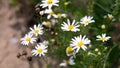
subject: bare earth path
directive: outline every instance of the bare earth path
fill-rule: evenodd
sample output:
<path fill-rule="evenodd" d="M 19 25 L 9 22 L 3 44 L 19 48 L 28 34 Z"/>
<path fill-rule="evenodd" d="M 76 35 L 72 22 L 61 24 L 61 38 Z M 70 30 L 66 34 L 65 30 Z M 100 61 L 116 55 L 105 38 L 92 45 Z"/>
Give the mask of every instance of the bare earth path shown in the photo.
<path fill-rule="evenodd" d="M 27 62 L 28 61 L 24 61 L 17 58 L 16 56 L 19 50 L 18 48 L 19 40 L 21 36 L 21 30 L 24 29 L 20 27 L 22 27 L 20 24 L 24 23 L 26 21 L 22 18 L 16 18 L 15 15 L 15 8 L 10 8 L 8 5 L 8 1 L 6 0 L 1 0 L 3 1 L 0 0 L 0 68 L 29 68 L 29 66 Z M 18 24 L 19 26 L 14 27 L 14 26 Z M 18 27 L 21 29 L 19 31 Z"/>
<path fill-rule="evenodd" d="M 11 1 L 9 0 L 0 0 L 0 68 L 46 68 L 46 64 L 43 60 L 42 58 L 33 58 L 33 61 L 29 62 L 26 59 L 24 60 L 19 59 L 16 57 L 19 52 L 21 52 L 22 49 L 20 49 L 20 38 L 23 36 L 21 36 L 24 31 L 25 33 L 26 28 L 25 27 L 26 25 L 25 24 L 27 23 L 26 18 L 25 16 L 29 16 L 29 12 L 28 15 L 24 15 L 26 14 L 24 12 L 23 15 L 25 17 L 17 17 L 16 14 L 16 8 L 18 7 L 14 6 L 16 7 L 11 7 L 8 5 L 8 1 Z M 48 63 L 51 63 L 53 65 L 52 68 L 59 68 L 54 65 L 58 64 L 52 59 L 51 61 L 51 58 L 48 58 L 50 62 Z M 30 0 L 25 0 L 28 1 Z"/>

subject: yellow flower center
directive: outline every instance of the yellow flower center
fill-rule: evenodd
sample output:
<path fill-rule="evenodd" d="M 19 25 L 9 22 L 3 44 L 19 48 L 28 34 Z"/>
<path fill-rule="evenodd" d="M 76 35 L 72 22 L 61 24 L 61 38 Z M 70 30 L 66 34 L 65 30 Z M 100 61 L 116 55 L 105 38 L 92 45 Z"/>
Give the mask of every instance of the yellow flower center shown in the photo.
<path fill-rule="evenodd" d="M 66 60 L 66 64 L 68 65 L 70 63 L 69 60 Z"/>
<path fill-rule="evenodd" d="M 43 51 L 43 49 L 38 49 L 37 51 L 38 53 L 42 53 Z"/>
<path fill-rule="evenodd" d="M 102 37 L 101 40 L 104 41 L 107 39 L 104 37 Z"/>
<path fill-rule="evenodd" d="M 69 28 L 67 29 L 72 30 L 73 28 L 73 26 L 71 25 L 67 27 Z"/>
<path fill-rule="evenodd" d="M 39 32 L 39 30 L 37 29 L 33 31 L 35 32 L 33 33 L 38 34 Z"/>
<path fill-rule="evenodd" d="M 61 15 L 59 12 L 57 15 L 60 19 Z"/>
<path fill-rule="evenodd" d="M 52 11 L 51 10 L 50 15 L 53 15 L 55 13 Z"/>
<path fill-rule="evenodd" d="M 81 41 L 76 44 L 80 47 L 84 45 L 85 44 Z"/>
<path fill-rule="evenodd" d="M 52 4 L 52 0 L 47 0 L 47 4 Z"/>
<path fill-rule="evenodd" d="M 89 20 L 85 20 L 85 24 L 88 25 L 89 24 Z"/>
<path fill-rule="evenodd" d="M 30 42 L 31 38 L 29 37 L 27 37 L 26 40 L 28 42 Z"/>
<path fill-rule="evenodd" d="M 48 21 L 47 20 L 45 25 L 48 26 L 50 25 L 50 22 Z"/>
<path fill-rule="evenodd" d="M 69 46 L 68 48 L 67 46 L 66 52 L 69 54 L 73 53 L 73 50 L 71 46 Z"/>

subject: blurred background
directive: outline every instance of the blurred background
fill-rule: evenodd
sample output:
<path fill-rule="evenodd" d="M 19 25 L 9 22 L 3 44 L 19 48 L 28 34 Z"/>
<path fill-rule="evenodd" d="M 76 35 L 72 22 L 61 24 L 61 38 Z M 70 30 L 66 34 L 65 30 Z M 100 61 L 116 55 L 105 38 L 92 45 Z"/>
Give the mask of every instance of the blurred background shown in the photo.
<path fill-rule="evenodd" d="M 32 26 L 38 22 L 39 21 L 35 19 L 39 17 L 37 13 L 36 12 L 36 5 L 40 3 L 42 1 L 40 0 L 0 0 L 0 68 L 37 68 L 45 68 L 45 63 L 43 60 L 36 57 L 31 59 L 30 50 L 20 44 L 20 38 L 24 36 L 27 31 L 28 31 L 30 26 Z M 103 16 L 109 13 L 113 14 L 115 18 L 115 20 L 111 25 L 110 23 L 110 28 L 107 30 L 106 31 L 110 33 L 112 37 L 112 39 L 111 41 L 116 43 L 118 46 L 114 48 L 110 54 L 109 58 L 108 60 L 110 64 L 109 68 L 120 68 L 120 31 L 120 0 L 89 0 L 91 1 L 87 0 L 62 0 L 63 2 L 67 1 L 71 1 L 72 5 L 70 5 L 68 11 L 72 11 L 70 15 L 74 14 L 73 12 L 78 15 L 80 16 L 84 16 L 85 14 L 90 15 L 94 15 L 95 19 L 98 20 L 97 23 L 103 22 Z M 58 68 L 59 63 L 60 62 L 55 59 L 48 58 L 52 64 L 53 67 L 51 68 Z M 22 56 L 22 58 L 20 58 L 20 53 L 27 55 L 28 56 Z M 100 24 L 96 24 L 94 25 L 91 26 L 100 25 L 102 24 Z M 26 49 L 26 51 L 23 50 Z M 78 9 L 76 9 L 77 7 Z M 99 26 L 98 28 L 100 28 Z M 109 45 L 111 45 L 110 43 Z M 79 10 L 79 13 L 78 11 Z"/>

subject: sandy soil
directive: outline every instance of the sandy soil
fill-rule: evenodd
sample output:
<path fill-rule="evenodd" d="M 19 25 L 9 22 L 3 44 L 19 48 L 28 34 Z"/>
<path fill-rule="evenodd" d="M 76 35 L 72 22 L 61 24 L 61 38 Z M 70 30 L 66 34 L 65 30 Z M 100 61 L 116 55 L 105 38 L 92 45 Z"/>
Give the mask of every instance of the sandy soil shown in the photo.
<path fill-rule="evenodd" d="M 25 32 L 26 28 L 25 29 L 26 25 L 24 24 L 27 24 L 27 18 L 26 20 L 27 16 L 26 18 L 27 15 L 24 14 L 23 17 L 17 17 L 16 13 L 16 9 L 19 7 L 9 7 L 8 2 L 10 0 L 0 0 L 0 68 L 9 68 L 7 67 L 12 68 L 46 68 L 46 64 L 43 59 L 34 57 L 32 60 L 32 61 L 29 62 L 25 56 L 22 56 L 22 58 L 18 58 L 17 55 L 23 51 L 25 49 L 27 48 L 26 47 L 22 47 L 22 45 L 20 45 L 20 38 L 22 37 L 21 35 Z M 47 58 L 53 66 L 52 68 L 59 68 L 55 66 L 56 64 L 56 62 L 53 62 L 53 58 L 51 61 L 51 58 Z M 28 51 L 30 50 L 28 49 L 26 50 Z M 28 55 L 27 56 L 28 58 Z"/>
<path fill-rule="evenodd" d="M 25 23 L 25 19 L 23 18 L 17 18 L 15 14 L 15 12 L 16 8 L 10 8 L 8 4 L 8 1 L 6 0 L 2 0 L 0 3 L 0 68 L 9 68 L 7 67 L 12 68 L 29 68 L 29 65 L 27 61 L 24 61 L 17 58 L 16 55 L 18 54 L 19 50 L 20 50 L 18 46 L 20 37 L 21 37 L 21 33 L 24 28 L 22 24 Z"/>

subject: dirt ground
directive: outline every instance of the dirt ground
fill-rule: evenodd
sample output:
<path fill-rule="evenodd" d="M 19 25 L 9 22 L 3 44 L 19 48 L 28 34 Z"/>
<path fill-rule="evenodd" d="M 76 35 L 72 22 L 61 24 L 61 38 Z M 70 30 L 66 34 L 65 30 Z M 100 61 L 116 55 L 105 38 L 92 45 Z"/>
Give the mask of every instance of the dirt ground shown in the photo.
<path fill-rule="evenodd" d="M 7 67 L 12 68 L 29 68 L 29 65 L 27 61 L 23 61 L 17 58 L 16 56 L 19 51 L 18 44 L 19 44 L 19 40 L 21 37 L 21 30 L 24 28 L 23 25 L 20 24 L 25 23 L 25 19 L 23 18 L 16 18 L 15 12 L 15 8 L 10 8 L 8 4 L 8 1 L 6 0 L 2 0 L 0 3 L 0 68 L 9 68 Z M 19 25 L 20 26 L 14 27 L 15 25 Z M 20 27 L 20 31 L 19 29 Z"/>
<path fill-rule="evenodd" d="M 31 59 L 35 61 L 31 61 L 29 62 L 24 55 L 22 58 L 22 59 L 17 57 L 18 53 L 25 49 L 25 47 L 21 47 L 20 42 L 20 38 L 21 38 L 23 33 L 27 31 L 25 31 L 26 29 L 26 25 L 24 24 L 27 24 L 28 20 L 27 22 L 26 16 L 28 15 L 24 14 L 23 13 L 23 17 L 18 17 L 16 14 L 16 9 L 18 9 L 18 7 L 10 7 L 8 3 L 9 0 L 0 0 L 0 68 L 9 68 L 7 67 L 12 68 L 46 68 L 45 61 L 44 63 L 43 59 L 39 58 L 32 58 L 34 59 Z M 56 65 L 56 62 L 54 62 L 49 58 L 47 58 L 53 62 L 51 62 L 48 63 L 52 63 L 55 68 L 59 68 L 54 66 Z M 29 13 L 28 14 L 29 16 Z"/>

